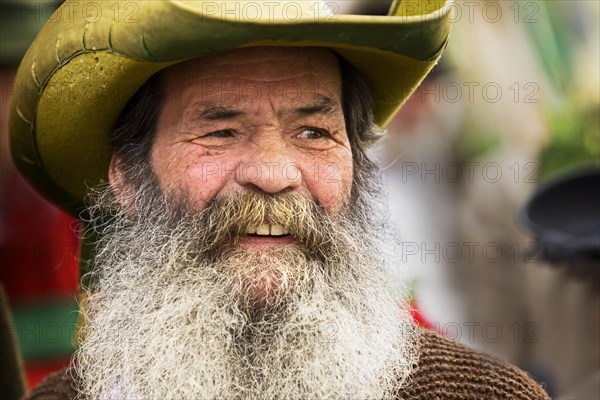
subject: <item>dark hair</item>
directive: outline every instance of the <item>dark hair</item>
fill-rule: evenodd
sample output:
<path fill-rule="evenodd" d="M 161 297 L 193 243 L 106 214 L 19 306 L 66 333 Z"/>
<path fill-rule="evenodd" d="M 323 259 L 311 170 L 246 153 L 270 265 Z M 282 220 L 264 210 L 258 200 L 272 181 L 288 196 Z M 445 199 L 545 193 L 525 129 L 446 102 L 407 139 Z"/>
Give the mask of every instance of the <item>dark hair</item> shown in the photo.
<path fill-rule="evenodd" d="M 150 152 L 155 135 L 159 116 L 164 100 L 164 93 L 160 71 L 143 84 L 129 101 L 121 113 L 110 138 L 110 142 L 113 152 L 126 164 L 144 162 L 148 162 Z"/>
<path fill-rule="evenodd" d="M 149 162 L 150 153 L 155 135 L 158 117 L 164 101 L 164 88 L 161 77 L 161 71 L 149 78 L 127 103 L 119 118 L 110 138 L 110 142 L 114 152 L 125 166 L 131 166 Z M 346 128 L 351 146 L 354 162 L 354 176 L 359 179 L 365 170 L 372 171 L 376 166 L 367 155 L 367 148 L 382 136 L 375 128 L 373 121 L 373 93 L 367 82 L 351 64 L 341 57 L 336 55 L 340 65 L 342 84 L 342 104 Z"/>
<path fill-rule="evenodd" d="M 351 195 L 353 199 L 357 199 L 361 196 L 356 191 L 359 187 L 363 190 L 376 190 L 369 185 L 369 178 L 373 177 L 378 169 L 376 164 L 370 159 L 367 153 L 368 148 L 382 137 L 382 131 L 375 126 L 373 114 L 374 106 L 374 94 L 368 83 L 356 69 L 347 60 L 336 54 L 340 65 L 342 85 L 342 105 L 347 133 L 351 147 L 353 158 L 353 170 L 354 182 Z"/>

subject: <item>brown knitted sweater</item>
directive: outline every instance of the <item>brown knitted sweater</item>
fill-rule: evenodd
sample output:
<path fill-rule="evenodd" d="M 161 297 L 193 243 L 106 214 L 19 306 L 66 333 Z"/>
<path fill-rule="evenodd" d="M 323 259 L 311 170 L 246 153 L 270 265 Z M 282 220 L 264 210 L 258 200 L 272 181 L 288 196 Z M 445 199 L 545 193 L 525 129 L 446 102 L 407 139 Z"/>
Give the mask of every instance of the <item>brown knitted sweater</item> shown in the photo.
<path fill-rule="evenodd" d="M 397 398 L 428 400 L 434 399 L 447 400 L 461 400 L 465 399 L 478 400 L 484 399 L 539 400 L 550 399 L 544 390 L 524 372 L 513 366 L 491 357 L 473 351 L 461 345 L 443 338 L 433 333 L 427 332 L 423 334 L 423 342 L 418 366 L 413 373 L 411 385 L 400 392 Z M 63 371 L 50 376 L 29 394 L 24 400 L 74 400 L 77 393 L 75 383 L 70 374 Z"/>

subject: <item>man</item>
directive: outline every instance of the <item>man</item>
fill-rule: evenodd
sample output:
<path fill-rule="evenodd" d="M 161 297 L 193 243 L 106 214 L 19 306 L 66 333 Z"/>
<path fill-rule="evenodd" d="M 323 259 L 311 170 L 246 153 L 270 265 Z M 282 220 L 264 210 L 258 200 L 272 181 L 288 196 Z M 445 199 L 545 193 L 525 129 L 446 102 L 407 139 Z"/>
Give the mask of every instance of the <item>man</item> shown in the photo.
<path fill-rule="evenodd" d="M 521 371 L 414 328 L 401 302 L 395 234 L 386 221 L 378 190 L 377 170 L 365 152 L 390 117 L 437 60 L 445 44 L 449 28 L 443 3 L 394 4 L 390 14 L 404 17 L 369 18 L 330 14 L 320 3 L 264 2 L 240 3 L 176 2 L 127 2 L 135 12 L 135 23 L 126 24 L 118 6 L 100 5 L 98 20 L 61 21 L 42 32 L 21 64 L 20 83 L 40 89 L 13 105 L 12 126 L 13 149 L 24 171 L 49 195 L 74 212 L 88 199 L 83 216 L 98 239 L 92 266 L 83 277 L 86 283 L 79 348 L 71 369 L 48 379 L 29 398 L 149 399 L 276 398 L 547 398 L 543 390 Z M 290 7 L 295 7 L 301 18 L 290 23 Z"/>

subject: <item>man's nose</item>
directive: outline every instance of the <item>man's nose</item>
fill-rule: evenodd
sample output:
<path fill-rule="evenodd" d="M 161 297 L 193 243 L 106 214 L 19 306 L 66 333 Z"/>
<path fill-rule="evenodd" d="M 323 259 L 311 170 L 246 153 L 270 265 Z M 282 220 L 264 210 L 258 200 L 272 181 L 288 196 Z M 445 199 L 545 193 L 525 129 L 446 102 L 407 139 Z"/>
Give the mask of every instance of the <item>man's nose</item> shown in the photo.
<path fill-rule="evenodd" d="M 236 170 L 236 180 L 239 185 L 247 187 L 252 186 L 259 189 L 264 192 L 274 194 L 289 189 L 295 189 L 300 187 L 302 178 L 300 169 L 294 158 L 290 153 L 290 150 L 287 145 L 283 140 L 270 140 L 265 143 L 258 143 L 250 145 L 244 161 L 239 164 Z"/>

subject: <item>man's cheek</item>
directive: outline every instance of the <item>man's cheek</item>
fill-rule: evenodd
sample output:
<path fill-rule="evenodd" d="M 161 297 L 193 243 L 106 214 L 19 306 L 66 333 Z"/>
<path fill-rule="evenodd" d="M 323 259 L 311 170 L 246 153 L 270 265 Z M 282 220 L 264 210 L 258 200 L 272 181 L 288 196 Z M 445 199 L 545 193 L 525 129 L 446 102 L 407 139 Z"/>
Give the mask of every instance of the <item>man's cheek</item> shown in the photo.
<path fill-rule="evenodd" d="M 202 164 L 200 168 L 201 182 L 204 184 L 208 183 L 210 179 L 211 180 L 218 179 L 220 175 L 220 169 L 218 163 L 214 162 L 207 162 Z"/>
<path fill-rule="evenodd" d="M 195 185 L 198 189 L 203 190 L 207 188 L 222 187 L 226 185 L 228 181 L 232 179 L 236 172 L 235 165 L 230 165 L 226 162 L 222 161 L 206 161 L 198 160 L 187 168 L 184 168 L 185 177 L 179 177 L 185 179 L 188 183 Z"/>
<path fill-rule="evenodd" d="M 175 189 L 185 196 L 194 209 L 200 210 L 205 208 L 222 190 L 227 183 L 229 175 L 227 172 L 227 167 L 225 163 L 213 162 L 201 162 L 186 171 L 182 171 L 181 175 L 175 176 L 171 184 L 175 186 Z"/>
<path fill-rule="evenodd" d="M 339 162 L 338 160 L 324 159 L 317 159 L 312 161 L 304 166 L 303 171 L 305 178 L 306 179 L 311 181 L 318 185 L 339 185 L 346 181 L 351 180 L 352 171 L 351 166 L 346 166 L 344 162 Z"/>
<path fill-rule="evenodd" d="M 343 164 L 335 162 L 319 161 L 321 162 L 314 162 L 308 169 L 308 179 L 311 183 L 314 191 L 314 195 L 318 198 L 320 203 L 330 212 L 336 213 L 349 196 L 352 178 L 351 169 L 344 168 Z"/>

